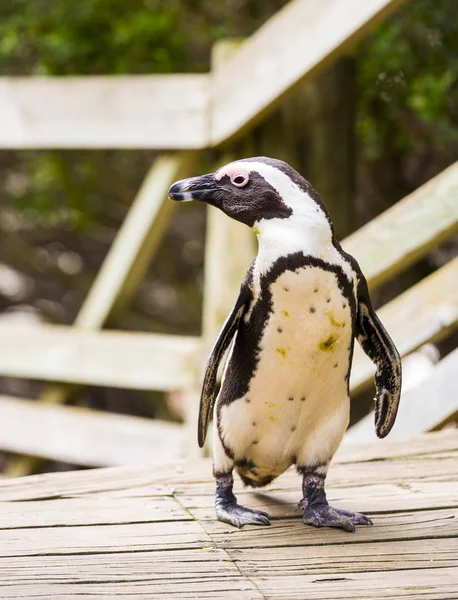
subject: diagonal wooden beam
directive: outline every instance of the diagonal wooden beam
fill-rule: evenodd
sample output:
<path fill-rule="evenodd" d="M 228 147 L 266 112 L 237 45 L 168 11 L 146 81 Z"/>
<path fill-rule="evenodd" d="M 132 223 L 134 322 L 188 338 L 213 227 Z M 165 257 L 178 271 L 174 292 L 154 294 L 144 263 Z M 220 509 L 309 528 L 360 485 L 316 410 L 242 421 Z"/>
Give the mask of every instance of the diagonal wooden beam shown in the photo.
<path fill-rule="evenodd" d="M 169 75 L 78 77 L 0 77 L 0 148 L 145 148 L 189 150 L 219 145 L 241 135 L 280 103 L 301 82 L 327 67 L 340 57 L 379 22 L 407 0 L 291 0 L 246 41 L 233 57 L 210 74 L 177 74 Z"/>
<path fill-rule="evenodd" d="M 405 356 L 427 342 L 434 342 L 444 338 L 458 326 L 458 257 L 430 275 L 384 306 L 377 313 L 392 337 L 401 355 Z M 369 384 L 375 372 L 375 367 L 357 344 L 355 348 L 354 362 L 350 381 L 352 393 L 357 393 Z"/>
<path fill-rule="evenodd" d="M 272 17 L 246 41 L 237 53 L 214 72 L 211 89 L 212 123 L 211 140 L 213 145 L 218 145 L 244 133 L 280 103 L 286 94 L 302 81 L 313 76 L 340 57 L 379 22 L 403 4 L 405 0 L 329 0 L 292 0 Z"/>
<path fill-rule="evenodd" d="M 402 397 L 395 425 L 390 435 L 390 439 L 401 438 L 406 438 L 419 433 L 440 428 L 444 424 L 456 417 L 458 410 L 458 390 L 456 384 L 456 375 L 458 368 L 458 349 L 456 349 L 434 366 L 428 378 L 419 385 L 408 392 Z M 373 411 L 349 429 L 346 435 L 348 441 L 357 442 L 375 440 L 374 421 Z"/>
<path fill-rule="evenodd" d="M 343 242 L 343 248 L 357 259 L 372 289 L 389 280 L 419 260 L 432 249 L 440 244 L 458 231 L 458 161 L 348 237 Z"/>
<path fill-rule="evenodd" d="M 167 191 L 172 183 L 190 173 L 197 159 L 197 153 L 182 153 L 160 156 L 156 159 L 134 201 L 75 321 L 77 327 L 88 329 L 98 329 L 113 321 L 131 299 L 149 264 L 159 245 L 177 204 L 167 200 Z"/>
<path fill-rule="evenodd" d="M 176 204 L 167 201 L 167 191 L 172 183 L 190 172 L 197 159 L 197 153 L 186 152 L 184 153 L 160 156 L 156 159 L 132 205 L 127 216 L 116 237 L 111 248 L 75 321 L 75 326 L 82 329 L 95 330 L 101 329 L 115 317 L 130 301 L 137 285 L 141 281 L 166 228 Z M 39 396 L 38 401 L 57 404 L 63 403 L 80 388 L 73 385 L 55 383 L 46 386 Z M 37 464 L 36 460 L 20 456 L 11 458 L 5 469 L 5 474 L 12 476 L 20 476 L 30 473 Z"/>

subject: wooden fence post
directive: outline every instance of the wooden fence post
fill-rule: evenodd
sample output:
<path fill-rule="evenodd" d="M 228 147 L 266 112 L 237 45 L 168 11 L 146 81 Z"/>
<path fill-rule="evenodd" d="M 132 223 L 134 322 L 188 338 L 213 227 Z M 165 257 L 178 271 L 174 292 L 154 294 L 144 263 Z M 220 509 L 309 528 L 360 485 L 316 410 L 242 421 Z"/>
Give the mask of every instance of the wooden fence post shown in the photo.
<path fill-rule="evenodd" d="M 201 357 L 203 363 L 236 299 L 241 282 L 255 253 L 255 236 L 246 226 L 231 219 L 214 207 L 208 206 L 207 211 L 204 275 L 203 324 L 203 350 L 205 354 Z M 190 432 L 189 451 L 191 455 L 198 455 L 199 451 L 196 440 L 198 412 L 202 371 L 198 375 L 199 379 L 196 383 L 196 390 L 186 393 L 187 421 Z M 212 48 L 212 68 L 215 72 L 232 54 L 240 45 L 241 39 L 229 39 L 217 42 Z M 228 152 L 223 155 L 222 164 L 229 162 L 233 158 Z M 211 435 L 207 439 L 209 445 Z"/>

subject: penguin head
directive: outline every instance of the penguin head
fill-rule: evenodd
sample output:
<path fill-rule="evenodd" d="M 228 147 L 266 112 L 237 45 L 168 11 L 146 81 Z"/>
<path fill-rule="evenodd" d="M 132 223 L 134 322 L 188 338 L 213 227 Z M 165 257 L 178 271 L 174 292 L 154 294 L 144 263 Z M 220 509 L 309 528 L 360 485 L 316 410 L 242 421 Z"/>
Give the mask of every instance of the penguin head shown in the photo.
<path fill-rule="evenodd" d="M 284 161 L 265 157 L 256 157 L 231 162 L 213 173 L 181 180 L 173 184 L 169 191 L 169 198 L 178 201 L 199 200 L 216 207 L 234 219 L 252 227 L 263 220 L 280 219 L 288 219 L 309 214 L 316 220 L 317 214 L 329 222 L 329 217 L 314 188 L 296 171 Z"/>

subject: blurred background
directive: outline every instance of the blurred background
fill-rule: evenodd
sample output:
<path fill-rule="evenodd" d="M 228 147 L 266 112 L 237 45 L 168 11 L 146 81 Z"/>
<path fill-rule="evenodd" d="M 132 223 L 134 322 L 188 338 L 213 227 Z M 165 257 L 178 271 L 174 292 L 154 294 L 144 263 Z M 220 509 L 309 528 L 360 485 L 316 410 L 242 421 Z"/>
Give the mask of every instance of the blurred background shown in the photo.
<path fill-rule="evenodd" d="M 330 211 L 340 240 L 352 233 L 458 160 L 458 17 L 456 0 L 418 0 L 409 2 L 370 31 L 363 40 L 325 71 L 301 86 L 229 150 L 235 156 L 267 154 L 288 160 L 318 189 Z M 0 151 L 0 322 L 72 324 L 144 179 L 158 152 L 150 150 L 5 150 Z M 212 46 L 220 39 L 248 37 L 287 3 L 282 0 L 181 0 L 12 0 L 0 4 L 0 76 L 44 76 L 206 73 L 211 69 Z M 206 218 L 205 207 L 194 203 L 175 212 L 158 250 L 132 300 L 113 325 L 119 330 L 199 336 L 202 330 L 203 277 Z M 186 408 L 179 394 L 88 385 L 72 396 L 72 405 L 109 412 L 181 423 L 186 417 Z M 453 235 L 372 295 L 378 308 L 457 256 L 458 241 Z M 6 451 L 0 454 L 0 467 L 6 475 L 74 468 L 63 460 L 33 460 L 16 472 L 14 466 L 17 456 Z M 48 383 L 3 375 L 0 379 L 0 393 L 11 397 L 36 398 Z M 213 171 L 225 152 L 211 148 L 200 155 L 194 173 Z M 425 351 L 433 363 L 457 346 L 456 332 Z M 353 421 L 370 410 L 371 389 L 355 397 Z"/>

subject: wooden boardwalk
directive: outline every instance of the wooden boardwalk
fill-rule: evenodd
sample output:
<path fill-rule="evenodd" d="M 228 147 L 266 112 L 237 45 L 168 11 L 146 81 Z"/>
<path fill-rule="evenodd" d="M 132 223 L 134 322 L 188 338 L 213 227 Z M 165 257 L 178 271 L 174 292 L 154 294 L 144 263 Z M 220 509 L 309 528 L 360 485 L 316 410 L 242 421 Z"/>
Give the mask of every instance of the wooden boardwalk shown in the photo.
<path fill-rule="evenodd" d="M 0 481 L 0 599 L 45 599 L 158 598 L 317 599 L 410 599 L 447 600 L 458 599 L 458 430 L 449 430 L 413 438 L 407 442 L 397 440 L 342 447 L 330 471 L 328 496 L 336 506 L 367 512 L 374 519 L 374 527 L 361 527 L 353 534 L 304 526 L 295 506 L 300 497 L 300 478 L 293 472 L 287 472 L 264 493 L 239 492 L 241 502 L 268 511 L 274 518 L 271 528 L 247 527 L 239 531 L 214 520 L 211 462 L 204 459 L 153 467 L 121 467 L 27 477 Z"/>

